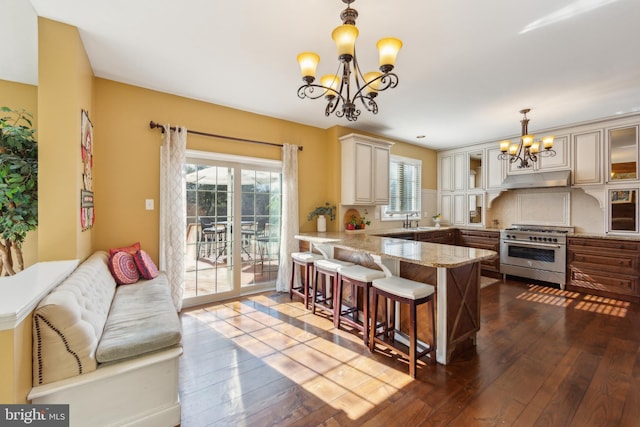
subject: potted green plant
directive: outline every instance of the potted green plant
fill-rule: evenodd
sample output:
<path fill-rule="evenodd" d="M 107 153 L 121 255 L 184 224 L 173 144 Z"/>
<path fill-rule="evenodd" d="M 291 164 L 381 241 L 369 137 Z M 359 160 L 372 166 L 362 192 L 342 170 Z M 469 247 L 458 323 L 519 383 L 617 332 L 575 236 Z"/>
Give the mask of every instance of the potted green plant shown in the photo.
<path fill-rule="evenodd" d="M 349 230 L 355 230 L 357 227 L 359 223 L 356 215 L 351 215 L 351 219 L 350 220 L 346 225 L 346 229 Z"/>
<path fill-rule="evenodd" d="M 1 107 L 0 112 L 5 113 L 0 119 L 0 277 L 4 271 L 8 275 L 13 275 L 24 268 L 22 245 L 28 232 L 36 229 L 38 222 L 37 185 L 38 179 L 38 160 L 37 143 L 34 136 L 35 131 L 32 127 L 31 114 L 23 110 L 19 111 L 5 107 Z M 13 257 L 14 253 L 17 261 L 17 268 L 15 267 Z"/>
<path fill-rule="evenodd" d="M 333 221 L 335 219 L 336 211 L 336 205 L 332 205 L 326 201 L 324 206 L 316 207 L 313 211 L 309 213 L 308 218 L 309 221 L 313 220 L 314 217 L 317 217 L 317 232 L 326 232 L 326 219 L 325 215 L 330 217 L 328 218 Z"/>
<path fill-rule="evenodd" d="M 366 229 L 364 228 L 372 223 L 364 216 L 363 215 L 360 219 L 359 223 L 356 228 L 359 229 Z"/>

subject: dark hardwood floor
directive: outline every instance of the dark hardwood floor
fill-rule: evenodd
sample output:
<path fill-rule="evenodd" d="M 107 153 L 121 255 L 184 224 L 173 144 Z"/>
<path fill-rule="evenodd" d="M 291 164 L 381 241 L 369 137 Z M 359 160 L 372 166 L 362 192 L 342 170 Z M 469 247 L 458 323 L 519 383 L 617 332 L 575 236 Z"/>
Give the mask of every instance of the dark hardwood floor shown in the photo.
<path fill-rule="evenodd" d="M 416 381 L 409 378 L 407 364 L 378 352 L 372 355 L 355 333 L 334 330 L 332 321 L 304 310 L 300 301 L 274 292 L 190 310 L 182 313 L 184 354 L 180 362 L 180 395 L 182 403 L 182 426 L 408 426 L 640 426 L 640 306 L 634 304 L 508 280 L 481 289 L 481 327 L 475 347 L 458 354 L 449 366 L 420 364 Z"/>

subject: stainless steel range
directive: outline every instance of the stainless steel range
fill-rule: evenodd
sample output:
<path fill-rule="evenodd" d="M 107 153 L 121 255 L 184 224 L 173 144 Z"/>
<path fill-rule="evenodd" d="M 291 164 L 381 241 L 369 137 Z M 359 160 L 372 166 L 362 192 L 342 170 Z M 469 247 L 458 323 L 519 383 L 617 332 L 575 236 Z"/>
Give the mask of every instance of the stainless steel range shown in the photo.
<path fill-rule="evenodd" d="M 562 227 L 531 225 L 515 225 L 501 231 L 500 270 L 503 275 L 511 275 L 559 284 L 561 289 L 564 289 L 566 282 L 566 252 L 567 234 L 574 231 L 573 227 Z"/>

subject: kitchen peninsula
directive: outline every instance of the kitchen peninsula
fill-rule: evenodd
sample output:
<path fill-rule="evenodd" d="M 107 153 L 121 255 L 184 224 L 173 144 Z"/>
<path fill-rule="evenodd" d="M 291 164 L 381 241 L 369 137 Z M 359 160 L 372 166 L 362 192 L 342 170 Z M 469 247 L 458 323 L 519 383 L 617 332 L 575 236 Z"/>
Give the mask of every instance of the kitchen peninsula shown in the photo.
<path fill-rule="evenodd" d="M 436 360 L 443 365 L 449 363 L 453 351 L 458 347 L 468 343 L 475 344 L 476 333 L 480 327 L 480 303 L 479 299 L 480 261 L 498 256 L 495 251 L 458 246 L 405 240 L 368 234 L 351 234 L 340 232 L 302 233 L 294 237 L 299 240 L 310 243 L 309 248 L 320 244 L 333 250 L 330 256 L 364 265 L 371 268 L 380 268 L 375 265 L 372 256 L 380 256 L 384 264 L 395 275 L 434 285 L 436 289 Z M 418 338 L 425 341 L 422 337 L 428 337 L 431 330 L 425 330 L 426 312 L 418 312 L 419 327 Z M 400 331 L 407 330 L 408 319 L 405 312 L 401 310 Z"/>

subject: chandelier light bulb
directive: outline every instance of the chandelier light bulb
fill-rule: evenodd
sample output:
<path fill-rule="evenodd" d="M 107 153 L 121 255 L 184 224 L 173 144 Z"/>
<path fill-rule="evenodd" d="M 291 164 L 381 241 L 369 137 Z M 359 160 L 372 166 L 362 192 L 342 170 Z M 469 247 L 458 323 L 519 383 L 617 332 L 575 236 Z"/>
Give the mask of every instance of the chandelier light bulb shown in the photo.
<path fill-rule="evenodd" d="M 511 140 L 502 140 L 504 141 L 500 141 L 500 150 L 502 153 L 506 153 L 508 151 L 511 144 Z"/>
<path fill-rule="evenodd" d="M 316 72 L 317 67 L 320 59 L 319 55 L 312 52 L 303 52 L 298 55 L 297 60 L 300 66 L 302 77 L 305 82 L 312 82 L 315 80 Z"/>
<path fill-rule="evenodd" d="M 535 154 L 539 153 L 540 149 L 540 141 L 534 141 L 531 146 L 530 148 L 530 152 L 531 154 Z"/>
<path fill-rule="evenodd" d="M 371 94 L 376 94 L 379 89 L 381 82 L 380 78 L 383 74 L 380 72 L 374 71 L 372 72 L 365 73 L 363 77 L 365 82 L 367 85 L 367 92 Z"/>
<path fill-rule="evenodd" d="M 342 62 L 349 62 L 353 58 L 355 50 L 355 42 L 359 34 L 358 28 L 354 25 L 345 24 L 336 27 L 332 33 L 332 38 L 336 44 L 339 58 Z"/>
<path fill-rule="evenodd" d="M 545 136 L 542 141 L 543 143 L 543 147 L 545 150 L 549 150 L 553 147 L 554 137 L 555 136 Z"/>
<path fill-rule="evenodd" d="M 532 146 L 534 139 L 534 135 L 526 135 L 522 136 L 522 142 L 523 146 L 528 148 Z"/>
<path fill-rule="evenodd" d="M 334 75 L 324 75 L 320 80 L 322 86 L 328 88 L 326 91 L 325 96 L 330 97 L 335 97 L 337 94 L 339 80 L 338 76 Z"/>
<path fill-rule="evenodd" d="M 388 73 L 394 68 L 397 56 L 397 55 L 403 44 L 401 40 L 396 38 L 383 38 L 377 42 L 377 47 L 379 54 L 379 62 L 380 70 L 384 73 Z"/>

